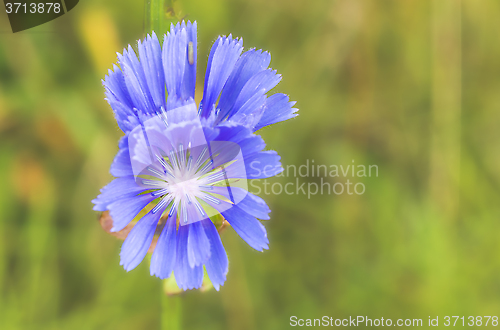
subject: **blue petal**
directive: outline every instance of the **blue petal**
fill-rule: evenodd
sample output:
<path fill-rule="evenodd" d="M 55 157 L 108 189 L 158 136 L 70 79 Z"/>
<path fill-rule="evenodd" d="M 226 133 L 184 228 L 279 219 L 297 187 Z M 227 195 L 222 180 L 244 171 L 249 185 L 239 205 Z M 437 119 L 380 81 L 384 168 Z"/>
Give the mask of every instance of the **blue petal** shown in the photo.
<path fill-rule="evenodd" d="M 129 149 L 127 148 L 121 148 L 118 152 L 114 159 L 110 168 L 110 173 L 115 177 L 129 176 L 133 175 L 133 172 L 130 158 Z"/>
<path fill-rule="evenodd" d="M 155 213 L 152 210 L 139 220 L 130 232 L 122 245 L 120 256 L 120 265 L 123 265 L 126 271 L 130 271 L 139 265 L 146 255 L 150 246 L 160 217 L 166 206 L 166 205 Z"/>
<path fill-rule="evenodd" d="M 134 105 L 131 99 L 125 83 L 125 79 L 122 72 L 118 66 L 114 64 L 113 66 L 113 70 L 108 70 L 108 74 L 102 82 L 105 88 L 105 94 L 108 102 L 117 102 L 122 104 L 131 110 L 134 106 Z"/>
<path fill-rule="evenodd" d="M 211 221 L 207 219 L 201 222 L 210 243 L 211 255 L 210 259 L 206 262 L 205 266 L 209 277 L 214 287 L 218 292 L 220 286 L 224 284 L 228 270 L 228 259 L 227 255 L 215 226 Z"/>
<path fill-rule="evenodd" d="M 151 36 L 147 35 L 146 39 L 142 43 L 139 39 L 138 44 L 139 56 L 141 65 L 144 72 L 146 82 L 155 106 L 155 111 L 161 107 L 166 108 L 165 85 L 165 80 L 161 56 L 162 52 L 159 41 L 154 31 Z"/>
<path fill-rule="evenodd" d="M 242 43 L 242 39 L 232 39 L 231 34 L 227 37 L 219 37 L 212 47 L 208 60 L 205 81 L 201 116 L 205 118 L 209 116 L 221 92 L 224 85 L 228 79 L 243 49 Z"/>
<path fill-rule="evenodd" d="M 195 94 L 196 82 L 197 54 L 197 23 L 196 21 L 192 23 L 189 20 L 186 24 L 188 47 L 188 51 L 187 62 L 185 70 L 184 78 L 182 86 L 182 98 L 187 99 L 190 97 L 194 98 Z M 189 43 L 192 42 L 192 55 L 189 54 Z M 192 60 L 192 64 L 190 61 L 190 55 Z M 184 21 L 182 23 L 184 26 Z"/>
<path fill-rule="evenodd" d="M 150 274 L 158 277 L 162 279 L 169 278 L 174 268 L 176 257 L 176 231 L 177 233 L 176 224 L 177 213 L 175 213 L 170 217 L 169 217 L 160 235 L 151 259 Z"/>
<path fill-rule="evenodd" d="M 260 136 L 253 134 L 239 142 L 238 143 L 239 147 L 240 146 L 243 157 L 247 157 L 264 149 L 266 145 L 264 141 Z"/>
<path fill-rule="evenodd" d="M 271 58 L 270 54 L 261 50 L 252 49 L 242 54 L 242 55 L 238 60 L 222 91 L 218 105 L 220 112 L 218 118 L 220 120 L 224 118 L 229 114 L 233 107 L 235 102 L 243 88 L 250 78 L 260 71 L 264 70 L 269 66 Z"/>
<path fill-rule="evenodd" d="M 223 125 L 218 126 L 218 136 L 214 138 L 214 140 L 221 141 L 229 141 L 238 144 L 241 150 L 243 157 L 247 158 L 253 156 L 257 153 L 264 149 L 265 143 L 263 139 L 259 136 L 252 133 L 249 128 L 239 124 L 233 123 L 226 123 Z"/>
<path fill-rule="evenodd" d="M 245 126 L 254 131 L 256 126 L 260 120 L 264 111 L 264 105 L 267 97 L 266 96 L 264 90 L 260 92 L 255 94 L 234 114 L 232 116 L 228 121 L 240 124 Z"/>
<path fill-rule="evenodd" d="M 120 199 L 108 205 L 108 209 L 113 220 L 113 227 L 111 230 L 112 232 L 119 231 L 126 227 L 142 209 L 148 205 L 152 201 L 157 198 L 148 193 L 143 195 Z"/>
<path fill-rule="evenodd" d="M 186 100 L 182 100 L 178 99 L 176 101 L 172 101 L 169 106 L 171 107 L 169 112 L 167 114 L 168 125 L 175 124 L 181 124 L 186 121 L 196 121 L 196 123 L 199 123 L 198 110 L 195 101 L 191 97 Z"/>
<path fill-rule="evenodd" d="M 261 137 L 252 133 L 248 128 L 242 125 L 226 123 L 225 124 L 217 127 L 218 135 L 210 138 L 213 141 L 210 143 L 211 151 L 211 155 L 217 155 L 213 158 L 215 167 L 223 164 L 228 161 L 233 160 L 237 157 L 240 152 L 242 157 L 248 157 L 264 149 L 265 143 Z"/>
<path fill-rule="evenodd" d="M 253 128 L 259 121 L 262 115 L 263 109 L 266 99 L 266 93 L 277 85 L 281 79 L 281 75 L 276 74 L 276 72 L 270 69 L 266 69 L 256 74 L 250 78 L 242 89 L 235 102 L 232 110 L 229 115 L 229 119 Z"/>
<path fill-rule="evenodd" d="M 248 193 L 246 190 L 238 187 L 234 187 L 230 186 L 226 187 L 220 186 L 213 186 L 209 191 L 210 195 L 214 194 L 216 198 L 220 199 L 220 197 L 216 195 L 224 196 L 223 197 L 227 200 L 231 200 L 233 203 L 242 201 Z"/>
<path fill-rule="evenodd" d="M 228 141 L 233 142 L 238 144 L 244 139 L 252 136 L 251 131 L 246 127 L 242 125 L 235 123 L 224 123 L 224 125 L 218 126 L 218 135 L 212 139 L 219 141 Z"/>
<path fill-rule="evenodd" d="M 260 120 L 255 129 L 258 130 L 264 127 L 272 124 L 290 119 L 297 116 L 298 109 L 293 108 L 296 102 L 290 102 L 288 96 L 284 94 L 278 93 L 269 97 L 266 102 L 264 112 Z"/>
<path fill-rule="evenodd" d="M 120 138 L 118 143 L 119 149 L 126 148 L 128 145 L 128 134 L 126 134 Z"/>
<path fill-rule="evenodd" d="M 190 21 L 186 24 L 184 21 L 175 26 L 171 24 L 171 31 L 165 36 L 162 53 L 162 57 L 168 94 L 169 98 L 168 103 L 168 109 L 172 109 L 171 102 L 176 102 L 176 99 L 186 100 L 194 97 L 196 82 L 196 65 L 197 37 L 196 33 L 197 26 L 195 21 L 192 25 Z M 192 61 L 190 64 L 190 42 L 192 49 Z"/>
<path fill-rule="evenodd" d="M 106 100 L 107 100 L 113 110 L 115 117 L 120 128 L 126 133 L 134 127 L 134 119 L 135 115 L 133 110 L 134 106 L 127 89 L 124 76 L 119 67 L 113 64 L 113 71 L 109 70 L 105 78 L 102 82 L 105 89 Z"/>
<path fill-rule="evenodd" d="M 265 148 L 265 142 L 260 136 L 253 134 L 251 130 L 247 127 L 243 125 L 237 123 L 231 122 L 227 122 L 222 125 L 218 126 L 218 135 L 213 139 L 219 141 L 227 141 L 235 143 L 239 146 L 244 157 L 249 157 Z"/>
<path fill-rule="evenodd" d="M 97 198 L 92 201 L 95 205 L 94 210 L 100 211 L 104 211 L 107 209 L 107 205 L 119 199 L 130 197 L 132 197 L 147 189 L 138 185 L 137 184 L 133 176 L 127 176 L 125 177 L 117 178 L 101 189 L 101 194 Z"/>
<path fill-rule="evenodd" d="M 277 175 L 283 171 L 280 161 L 280 156 L 274 151 L 263 151 L 244 158 L 246 170 L 248 179 L 258 179 L 271 177 Z"/>
<path fill-rule="evenodd" d="M 247 213 L 257 218 L 261 219 L 266 220 L 270 219 L 269 215 L 268 215 L 271 211 L 263 199 L 251 193 L 248 193 L 243 200 L 242 200 L 236 205 L 240 208 Z"/>
<path fill-rule="evenodd" d="M 136 127 L 140 123 L 138 118 L 132 109 L 128 108 L 123 104 L 118 102 L 112 102 L 107 99 L 114 112 L 117 123 L 120 128 L 124 133 L 128 133 Z"/>
<path fill-rule="evenodd" d="M 234 106 L 234 112 L 237 112 L 254 94 L 259 93 L 266 93 L 277 85 L 281 79 L 281 75 L 277 74 L 275 70 L 268 69 L 260 72 L 250 78 L 241 91 L 236 100 Z"/>
<path fill-rule="evenodd" d="M 184 290 L 197 288 L 201 287 L 203 278 L 203 266 L 196 266 L 192 269 L 189 265 L 187 253 L 188 235 L 190 225 L 183 226 L 179 226 L 178 233 L 177 245 L 176 250 L 176 263 L 174 267 L 174 273 L 177 285 Z"/>
<path fill-rule="evenodd" d="M 143 112 L 148 113 L 155 113 L 155 109 L 151 94 L 148 87 L 145 74 L 143 68 L 130 44 L 127 49 L 124 50 L 123 55 L 118 54 L 119 61 L 125 78 L 125 83 L 131 99 L 134 105 L 134 108 L 139 109 Z"/>
<path fill-rule="evenodd" d="M 241 149 L 242 154 L 244 158 L 246 173 L 248 179 L 254 179 L 271 177 L 283 171 L 280 161 L 280 156 L 274 151 L 260 151 L 265 147 L 265 143 L 260 136 L 255 135 L 247 128 L 241 125 L 232 123 L 228 123 L 218 127 L 219 133 L 215 140 L 233 142 L 238 144 Z"/>
<path fill-rule="evenodd" d="M 221 213 L 224 217 L 243 240 L 244 240 L 253 248 L 259 251 L 261 251 L 268 248 L 268 240 L 266 231 L 264 227 L 256 218 L 245 212 L 237 205 Z"/>
<path fill-rule="evenodd" d="M 200 223 L 201 222 L 195 222 L 189 225 L 189 230 L 187 246 L 187 252 L 189 265 L 192 269 L 196 266 L 203 265 L 210 257 L 210 243 Z"/>

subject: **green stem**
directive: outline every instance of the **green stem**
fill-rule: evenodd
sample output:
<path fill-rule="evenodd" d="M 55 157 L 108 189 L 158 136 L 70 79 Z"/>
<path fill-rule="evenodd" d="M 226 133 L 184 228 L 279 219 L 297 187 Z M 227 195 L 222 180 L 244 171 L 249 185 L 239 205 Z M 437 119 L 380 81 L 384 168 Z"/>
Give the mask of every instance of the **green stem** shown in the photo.
<path fill-rule="evenodd" d="M 162 292 L 162 301 L 161 330 L 176 330 L 181 329 L 182 305 L 182 297 L 179 295 L 168 295 Z"/>
<path fill-rule="evenodd" d="M 162 35 L 168 31 L 170 26 L 170 23 L 174 23 L 178 21 L 177 14 L 174 7 L 175 0 L 145 0 L 144 21 L 144 29 L 145 33 L 149 33 L 154 30 L 157 35 Z"/>
<path fill-rule="evenodd" d="M 176 23 L 178 19 L 174 6 L 175 0 L 145 0 L 144 15 L 144 33 L 148 34 L 154 31 L 162 41 L 162 35 L 168 31 L 170 27 L 170 23 Z M 161 304 L 161 330 L 177 330 L 181 329 L 182 309 L 182 298 L 179 294 L 167 295 L 165 287 L 161 290 L 162 299 Z M 164 282 L 162 286 L 166 286 Z"/>
<path fill-rule="evenodd" d="M 156 31 L 157 33 L 161 33 L 162 18 L 163 10 L 162 10 L 165 0 L 145 0 L 145 7 L 144 14 L 145 12 L 144 21 L 144 27 L 145 33 L 149 33 L 152 31 Z"/>

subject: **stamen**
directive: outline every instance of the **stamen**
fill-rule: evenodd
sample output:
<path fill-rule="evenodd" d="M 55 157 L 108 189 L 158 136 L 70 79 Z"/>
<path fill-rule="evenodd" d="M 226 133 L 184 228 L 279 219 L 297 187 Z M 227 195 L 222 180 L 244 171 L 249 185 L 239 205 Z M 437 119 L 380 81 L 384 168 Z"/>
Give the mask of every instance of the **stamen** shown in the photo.
<path fill-rule="evenodd" d="M 183 219 L 183 222 L 186 223 L 187 223 L 187 213 L 186 206 L 185 204 L 187 203 L 183 202 L 185 203 L 181 203 L 181 211 Z"/>
<path fill-rule="evenodd" d="M 208 168 L 213 164 L 213 160 L 210 160 L 203 168 L 203 169 L 199 172 L 203 174 L 204 173 L 205 173 Z"/>
<path fill-rule="evenodd" d="M 210 183 L 214 181 L 216 181 L 220 179 L 224 178 L 225 174 L 224 170 L 219 172 L 214 174 L 208 177 L 207 176 L 207 181 Z"/>
<path fill-rule="evenodd" d="M 181 142 L 178 147 L 180 159 L 179 160 L 180 164 L 178 164 L 182 167 L 184 167 L 185 161 L 185 157 L 183 144 Z"/>
<path fill-rule="evenodd" d="M 161 178 L 162 177 L 164 177 L 165 173 L 163 173 L 153 168 L 149 167 L 146 169 L 152 173 L 156 174 L 157 176 Z"/>
<path fill-rule="evenodd" d="M 203 163 L 202 160 L 207 150 L 207 147 L 205 147 L 202 151 L 202 152 L 199 156 L 195 166 L 197 168 Z"/>
<path fill-rule="evenodd" d="M 202 216 L 205 216 L 205 213 L 203 209 L 200 204 L 196 201 L 194 202 L 196 203 L 194 203 L 197 209 Z"/>
<path fill-rule="evenodd" d="M 170 196 L 164 196 L 157 205 L 152 209 L 152 213 L 154 214 L 158 212 L 158 210 L 167 205 L 170 200 Z"/>
<path fill-rule="evenodd" d="M 166 127 L 168 127 L 168 123 L 161 112 L 157 111 L 155 111 L 158 117 L 162 120 Z"/>
<path fill-rule="evenodd" d="M 220 200 L 217 199 L 209 195 L 206 194 L 202 197 L 208 201 L 218 205 L 220 204 Z"/>
<path fill-rule="evenodd" d="M 170 155 L 170 157 L 169 158 L 172 165 L 172 167 L 176 168 L 174 167 L 180 168 L 179 163 L 178 165 L 177 157 L 176 157 L 173 149 L 171 149 L 169 153 Z"/>
<path fill-rule="evenodd" d="M 165 185 L 165 183 L 164 181 L 148 180 L 142 180 L 142 182 L 144 185 L 153 186 L 158 186 L 160 187 Z"/>
<path fill-rule="evenodd" d="M 188 159 L 187 165 L 186 169 L 188 170 L 186 171 L 190 171 L 191 167 L 191 164 L 193 159 L 191 155 L 190 155 Z"/>
<path fill-rule="evenodd" d="M 164 189 L 161 189 L 151 193 L 152 196 L 157 196 L 164 195 L 170 192 L 171 191 L 167 188 L 162 188 Z"/>
<path fill-rule="evenodd" d="M 162 116 L 161 117 L 162 120 L 167 127 L 168 127 L 168 119 L 167 114 L 164 108 L 163 107 L 162 105 L 160 108 Z"/>
<path fill-rule="evenodd" d="M 171 217 L 175 211 L 177 206 L 178 201 L 176 200 L 175 200 L 169 212 L 169 217 Z"/>
<path fill-rule="evenodd" d="M 157 159 L 164 168 L 166 172 L 169 167 L 167 163 L 166 163 L 163 157 L 157 154 L 155 154 L 155 155 Z"/>

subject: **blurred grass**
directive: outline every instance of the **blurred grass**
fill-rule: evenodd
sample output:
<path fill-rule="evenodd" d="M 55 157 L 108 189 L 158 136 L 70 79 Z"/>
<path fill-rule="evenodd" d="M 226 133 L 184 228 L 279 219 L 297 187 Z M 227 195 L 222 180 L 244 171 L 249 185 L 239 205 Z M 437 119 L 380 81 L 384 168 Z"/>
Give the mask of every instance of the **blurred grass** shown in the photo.
<path fill-rule="evenodd" d="M 273 67 L 284 76 L 276 91 L 288 93 L 301 110 L 299 118 L 261 131 L 270 149 L 278 150 L 284 164 L 303 165 L 308 158 L 319 164 L 378 164 L 380 177 L 365 178 L 365 195 L 317 195 L 309 199 L 302 195 L 263 195 L 272 210 L 272 220 L 265 223 L 270 236 L 270 250 L 262 254 L 252 250 L 229 229 L 222 235 L 230 260 L 229 277 L 221 292 L 190 292 L 184 295 L 183 322 L 186 329 L 287 329 L 290 315 L 302 317 L 365 315 L 372 317 L 408 318 L 451 315 L 495 315 L 500 308 L 500 220 L 500 110 L 500 45 L 497 41 L 500 7 L 498 1 L 351 1 L 217 0 L 206 2 L 187 0 L 180 3 L 188 19 L 198 20 L 199 92 L 210 45 L 220 33 L 244 37 L 245 46 L 271 50 Z M 104 97 L 100 81 L 116 59 L 114 53 L 143 36 L 143 2 L 86 0 L 58 20 L 19 34 L 0 33 L 0 258 L 0 329 L 152 329 L 160 327 L 161 281 L 150 276 L 146 262 L 128 274 L 119 265 L 120 242 L 102 231 L 90 201 L 112 177 L 107 173 L 121 135 Z M 0 13 L 0 31 L 9 31 L 4 13 Z M 285 183 L 294 179 L 276 178 L 272 181 Z M 319 182 L 318 178 L 301 178 L 305 182 Z"/>

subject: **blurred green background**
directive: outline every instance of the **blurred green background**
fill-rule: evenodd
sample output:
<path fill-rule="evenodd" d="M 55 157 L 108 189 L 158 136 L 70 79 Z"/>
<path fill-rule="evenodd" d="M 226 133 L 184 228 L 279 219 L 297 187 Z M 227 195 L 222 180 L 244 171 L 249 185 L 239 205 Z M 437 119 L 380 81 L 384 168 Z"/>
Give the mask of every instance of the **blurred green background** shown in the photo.
<path fill-rule="evenodd" d="M 187 19 L 198 21 L 198 93 L 201 89 L 209 47 L 220 33 L 244 37 L 244 46 L 268 49 L 273 57 L 271 66 L 284 76 L 276 91 L 288 93 L 300 111 L 299 118 L 260 131 L 270 148 L 279 151 L 284 165 L 300 165 L 313 158 L 316 164 L 377 164 L 380 176 L 354 179 L 366 185 L 364 195 L 262 195 L 272 209 L 271 221 L 265 222 L 271 244 L 263 254 L 250 249 L 230 228 L 221 235 L 231 262 L 228 280 L 220 292 L 188 292 L 183 296 L 182 325 L 186 329 L 288 329 L 290 315 L 305 318 L 364 316 L 375 318 L 424 318 L 449 315 L 500 315 L 500 45 L 498 41 L 500 2 L 467 0 L 360 1 L 220 0 L 203 1 L 185 0 L 178 3 Z M 0 329 L 160 329 L 162 281 L 149 275 L 148 261 L 127 274 L 119 264 L 120 241 L 102 231 L 90 201 L 111 178 L 108 171 L 121 133 L 105 100 L 100 80 L 116 60 L 116 53 L 143 36 L 143 1 L 85 0 L 69 13 L 50 23 L 13 35 L 3 10 L 0 14 Z M 296 179 L 282 176 L 270 181 L 285 183 Z M 300 178 L 301 182 L 320 182 L 320 177 Z M 332 183 L 346 179 L 326 178 Z"/>

